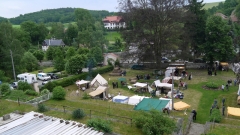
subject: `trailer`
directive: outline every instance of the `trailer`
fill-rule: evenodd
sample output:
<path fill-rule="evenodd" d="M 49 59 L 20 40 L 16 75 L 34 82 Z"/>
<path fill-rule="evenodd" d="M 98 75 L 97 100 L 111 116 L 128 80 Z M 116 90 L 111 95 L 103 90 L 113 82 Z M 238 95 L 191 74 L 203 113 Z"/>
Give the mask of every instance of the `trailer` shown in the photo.
<path fill-rule="evenodd" d="M 36 74 L 26 73 L 24 73 L 22 74 L 17 75 L 17 79 L 18 77 L 19 81 L 23 81 L 29 83 L 27 84 L 31 84 L 38 81 L 37 80 Z"/>

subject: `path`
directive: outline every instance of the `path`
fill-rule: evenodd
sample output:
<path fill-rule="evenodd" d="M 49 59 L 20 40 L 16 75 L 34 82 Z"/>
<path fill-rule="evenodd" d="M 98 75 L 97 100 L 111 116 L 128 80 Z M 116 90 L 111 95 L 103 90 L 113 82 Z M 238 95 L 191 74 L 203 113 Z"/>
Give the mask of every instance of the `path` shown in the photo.
<path fill-rule="evenodd" d="M 186 135 L 200 135 L 204 133 L 204 125 L 203 124 L 193 123 L 192 123 L 188 134 Z"/>

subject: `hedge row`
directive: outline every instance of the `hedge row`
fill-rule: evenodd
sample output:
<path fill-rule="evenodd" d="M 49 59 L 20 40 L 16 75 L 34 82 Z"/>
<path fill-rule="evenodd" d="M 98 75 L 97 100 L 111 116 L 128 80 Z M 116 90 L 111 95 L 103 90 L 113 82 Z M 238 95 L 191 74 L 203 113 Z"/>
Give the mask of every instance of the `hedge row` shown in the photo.
<path fill-rule="evenodd" d="M 65 77 L 65 78 L 54 81 L 53 82 L 55 86 L 59 86 L 66 87 L 73 84 L 78 80 L 85 79 L 88 77 L 88 73 L 82 73 L 78 75 L 74 75 L 69 77 Z M 92 75 L 94 78 L 97 74 L 101 74 L 106 73 L 112 71 L 114 67 L 112 66 L 106 66 L 99 68 L 93 71 L 92 70 Z M 41 90 L 46 89 L 47 89 L 51 91 L 48 87 L 48 83 L 42 87 Z"/>

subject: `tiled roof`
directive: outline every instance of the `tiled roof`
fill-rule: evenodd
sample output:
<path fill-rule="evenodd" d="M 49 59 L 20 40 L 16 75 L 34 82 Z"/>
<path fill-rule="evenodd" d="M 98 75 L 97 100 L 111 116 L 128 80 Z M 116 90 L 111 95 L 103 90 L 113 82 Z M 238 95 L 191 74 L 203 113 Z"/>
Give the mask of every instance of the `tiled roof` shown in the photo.
<path fill-rule="evenodd" d="M 103 135 L 104 133 L 92 129 L 92 128 L 80 123 L 72 121 L 67 121 L 69 122 L 68 125 L 64 119 L 63 122 L 60 122 L 61 119 L 42 115 L 42 114 L 34 112 L 30 112 L 13 121 L 12 120 L 8 123 L 0 126 L 0 134 L 3 135 L 30 135 L 28 134 L 35 135 L 46 135 L 44 134 L 53 135 L 69 135 L 74 134 L 74 135 L 78 134 L 85 135 Z M 42 116 L 44 117 L 39 117 Z"/>
<path fill-rule="evenodd" d="M 62 40 L 63 39 L 46 39 L 48 40 L 44 40 L 47 45 L 50 46 L 54 46 L 65 45 Z"/>
<path fill-rule="evenodd" d="M 104 18 L 103 21 L 106 22 L 120 22 L 122 18 L 123 17 L 117 16 L 108 16 Z"/>

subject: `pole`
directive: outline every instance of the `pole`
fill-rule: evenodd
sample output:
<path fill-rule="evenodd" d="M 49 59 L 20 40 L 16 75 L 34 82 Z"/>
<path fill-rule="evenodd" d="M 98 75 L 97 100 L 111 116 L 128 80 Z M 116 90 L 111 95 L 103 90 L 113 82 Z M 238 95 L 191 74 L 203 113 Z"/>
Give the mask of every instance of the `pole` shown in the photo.
<path fill-rule="evenodd" d="M 10 54 L 12 63 L 13 71 L 14 79 L 16 82 L 16 77 L 14 64 L 12 53 L 11 49 L 10 51 Z"/>
<path fill-rule="evenodd" d="M 174 100 L 173 93 L 174 85 L 174 81 L 173 74 L 174 76 L 173 72 L 173 68 L 172 70 L 172 86 L 171 90 L 172 104 L 172 111 L 174 108 Z"/>

